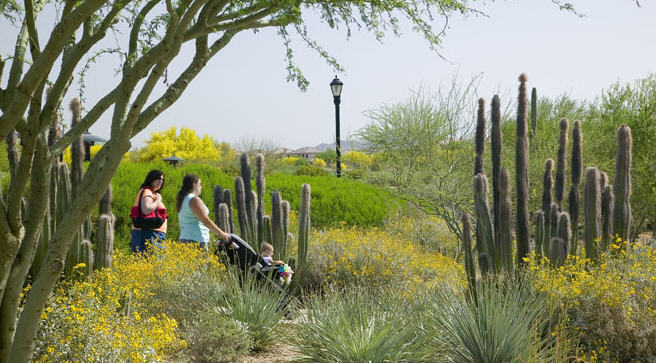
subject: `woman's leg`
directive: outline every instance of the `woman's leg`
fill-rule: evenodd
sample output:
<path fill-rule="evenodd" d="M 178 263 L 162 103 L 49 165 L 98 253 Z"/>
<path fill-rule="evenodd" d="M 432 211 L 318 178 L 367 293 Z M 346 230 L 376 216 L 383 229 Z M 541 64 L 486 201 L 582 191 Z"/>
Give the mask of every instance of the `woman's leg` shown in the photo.
<path fill-rule="evenodd" d="M 145 237 L 142 230 L 132 230 L 131 237 L 131 250 L 133 253 L 137 253 L 144 252 L 145 250 Z"/>

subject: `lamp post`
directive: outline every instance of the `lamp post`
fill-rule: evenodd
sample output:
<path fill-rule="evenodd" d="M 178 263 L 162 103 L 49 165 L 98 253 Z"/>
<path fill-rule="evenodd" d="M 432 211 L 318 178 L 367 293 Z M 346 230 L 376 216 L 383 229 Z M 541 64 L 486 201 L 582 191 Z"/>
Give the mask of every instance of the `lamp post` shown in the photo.
<path fill-rule="evenodd" d="M 339 107 L 341 100 L 341 94 L 343 83 L 335 75 L 335 77 L 330 84 L 334 102 L 335 106 L 336 133 L 336 172 L 338 179 L 341 175 L 341 165 L 340 158 L 341 154 L 340 137 L 340 116 Z"/>

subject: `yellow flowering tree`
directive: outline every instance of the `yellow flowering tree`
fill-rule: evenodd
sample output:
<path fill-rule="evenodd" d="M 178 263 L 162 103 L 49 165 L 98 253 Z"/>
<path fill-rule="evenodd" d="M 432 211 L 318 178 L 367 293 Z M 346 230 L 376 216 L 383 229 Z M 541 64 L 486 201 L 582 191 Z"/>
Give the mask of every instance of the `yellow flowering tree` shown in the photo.
<path fill-rule="evenodd" d="M 371 167 L 372 161 L 372 157 L 364 152 L 358 151 L 349 151 L 342 156 L 342 161 L 349 165 L 359 168 L 363 168 L 367 169 Z"/>
<path fill-rule="evenodd" d="M 183 159 L 191 161 L 221 161 L 221 156 L 220 149 L 226 149 L 222 146 L 216 147 L 214 139 L 206 134 L 202 138 L 198 136 L 194 130 L 182 127 L 178 130 L 175 126 L 161 132 L 156 132 L 152 134 L 151 138 L 141 152 L 138 160 L 144 162 L 160 160 L 174 154 Z"/>

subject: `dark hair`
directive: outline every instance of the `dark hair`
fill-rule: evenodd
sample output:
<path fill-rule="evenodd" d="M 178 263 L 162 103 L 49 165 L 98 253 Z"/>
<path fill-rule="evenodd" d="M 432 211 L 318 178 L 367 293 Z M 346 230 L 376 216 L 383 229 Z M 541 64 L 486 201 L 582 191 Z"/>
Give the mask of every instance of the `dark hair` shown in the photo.
<path fill-rule="evenodd" d="M 182 186 L 177 195 L 176 202 L 176 210 L 179 212 L 183 201 L 186 195 L 190 193 L 194 189 L 194 184 L 200 180 L 198 176 L 194 174 L 187 174 L 183 179 Z"/>
<path fill-rule="evenodd" d="M 160 179 L 164 176 L 164 173 L 160 170 L 151 170 L 147 175 L 145 179 L 140 188 L 144 188 L 147 187 L 151 188 L 154 181 Z M 158 191 L 156 192 L 160 192 L 163 189 L 164 185 L 164 180 L 162 180 L 162 184 Z"/>

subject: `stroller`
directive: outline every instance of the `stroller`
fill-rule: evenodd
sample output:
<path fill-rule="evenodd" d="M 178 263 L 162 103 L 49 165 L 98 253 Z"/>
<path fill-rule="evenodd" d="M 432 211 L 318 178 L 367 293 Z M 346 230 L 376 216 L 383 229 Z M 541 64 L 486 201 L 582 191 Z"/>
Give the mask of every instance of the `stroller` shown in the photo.
<path fill-rule="evenodd" d="M 259 254 L 244 240 L 235 234 L 231 234 L 230 241 L 220 243 L 216 252 L 220 259 L 227 265 L 237 266 L 241 278 L 248 275 L 254 275 L 257 280 L 265 282 L 278 291 L 283 294 L 286 298 L 289 293 L 289 289 L 284 287 L 280 281 L 280 273 L 281 265 L 267 265 Z"/>

